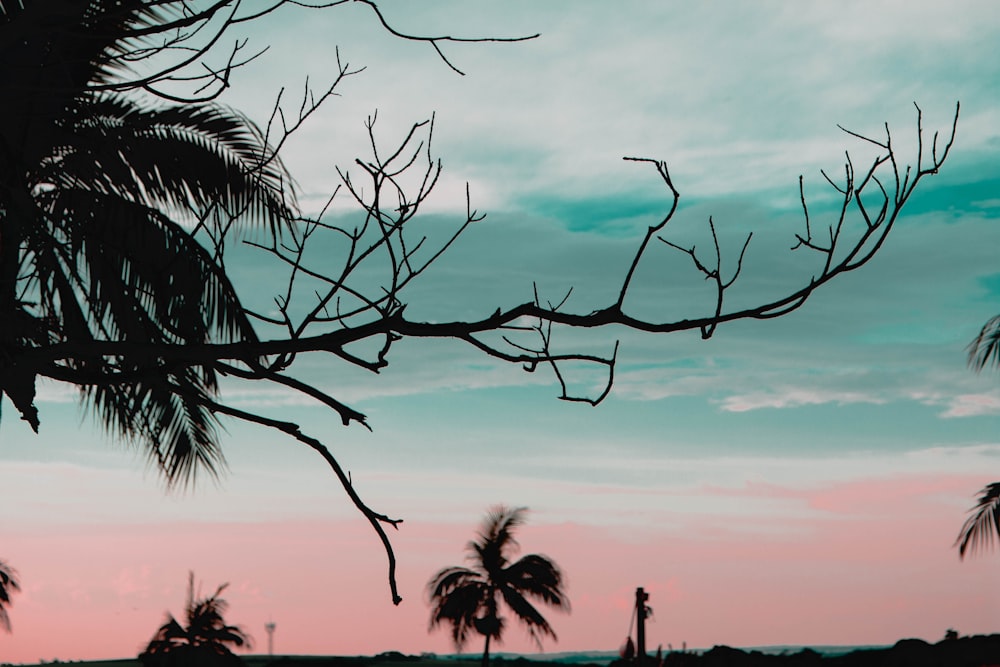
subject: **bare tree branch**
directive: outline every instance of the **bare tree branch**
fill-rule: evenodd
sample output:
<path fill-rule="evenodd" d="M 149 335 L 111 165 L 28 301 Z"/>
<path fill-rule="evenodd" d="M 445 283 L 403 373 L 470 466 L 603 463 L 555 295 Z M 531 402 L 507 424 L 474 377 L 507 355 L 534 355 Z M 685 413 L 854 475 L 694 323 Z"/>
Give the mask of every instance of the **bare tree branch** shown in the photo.
<path fill-rule="evenodd" d="M 347 78 L 360 72 L 339 59 L 333 81 L 315 91 L 307 79 L 297 105 L 286 111 L 280 92 L 264 130 L 238 114 L 207 104 L 231 84 L 233 72 L 260 55 L 241 38 L 222 48 L 228 31 L 288 6 L 317 9 L 343 6 L 338 2 L 127 0 L 92 18 L 85 2 L 72 17 L 75 40 L 46 38 L 51 49 L 68 48 L 92 70 L 73 88 L 59 79 L 39 97 L 44 114 L 19 112 L 21 100 L 40 93 L 12 70 L 0 132 L 0 389 L 36 430 L 35 383 L 40 376 L 76 385 L 104 425 L 142 439 L 170 482 L 221 463 L 214 418 L 223 415 L 283 432 L 321 455 L 357 509 L 368 519 L 385 548 L 392 601 L 398 603 L 393 549 L 383 526 L 401 523 L 369 508 L 329 448 L 293 423 L 226 404 L 218 375 L 244 383 L 264 382 L 312 399 L 336 413 L 342 424 L 370 427 L 363 412 L 295 375 L 300 354 L 324 355 L 376 374 L 388 365 L 400 340 L 427 338 L 461 341 L 492 359 L 520 366 L 526 372 L 550 368 L 561 400 L 599 405 L 613 388 L 619 341 L 596 353 L 559 344 L 564 330 L 617 327 L 654 334 L 696 330 L 706 339 L 730 321 L 777 318 L 801 307 L 819 287 L 868 263 L 883 245 L 918 183 L 944 165 L 956 136 L 959 106 L 943 148 L 936 132 L 926 153 L 922 112 L 918 106 L 916 164 L 906 165 L 886 125 L 884 141 L 842 128 L 847 135 L 881 151 L 868 166 L 857 168 L 848 152 L 841 180 L 821 174 L 837 194 L 837 208 L 826 225 L 809 208 L 802 176 L 798 184 L 803 223 L 790 249 L 816 260 L 813 276 L 762 304 L 733 308 L 729 296 L 748 270 L 749 233 L 734 258 L 727 254 L 712 216 L 706 221 L 713 246 L 707 251 L 673 242 L 667 232 L 681 200 L 665 161 L 642 157 L 623 158 L 653 171 L 666 190 L 665 213 L 645 230 L 610 302 L 599 309 L 573 310 L 573 289 L 553 301 L 542 297 L 536 284 L 527 300 L 513 306 L 484 305 L 481 315 L 433 322 L 409 316 L 410 290 L 483 215 L 474 208 L 466 184 L 465 207 L 449 230 L 436 236 L 417 229 L 444 167 L 433 154 L 434 118 L 414 123 L 386 151 L 376 132 L 377 112 L 365 124 L 371 153 L 336 171 L 339 180 L 319 214 L 305 215 L 295 205 L 296 186 L 280 161 L 281 149 Z M 637 315 L 629 306 L 640 264 L 664 246 L 685 255 L 696 273 L 713 285 L 715 298 L 698 317 L 659 319 Z M 120 129 L 149 111 L 120 93 L 143 91 L 177 104 L 164 113 L 176 123 L 176 144 L 221 168 L 209 174 L 192 158 L 171 181 L 168 163 L 145 163 L 143 154 L 116 149 L 95 162 L 83 159 L 104 146 L 86 131 Z M 275 285 L 272 309 L 261 312 L 243 306 L 226 270 L 227 255 L 235 245 L 285 274 Z M 516 42 L 537 37 L 475 38 L 411 35 L 393 26 L 373 0 L 352 0 L 368 6 L 384 29 L 398 38 L 429 44 L 449 68 L 462 73 L 440 48 L 445 43 Z M 981 367 L 996 355 L 997 326 L 991 320 L 970 352 L 970 362 Z M 44 2 L 0 3 L 0 23 L 44 17 Z M 573 363 L 598 370 L 604 379 L 579 391 L 569 379 Z M 352 218 L 329 213 L 335 199 L 352 201 L 358 213 Z M 246 239 L 239 228 L 247 219 L 263 220 L 258 237 Z M 118 31 L 107 43 L 94 42 L 93 22 Z M 317 258 L 308 250 L 326 242 L 336 255 Z M 138 62 L 156 63 L 139 76 L 128 67 Z M 45 147 L 55 127 L 66 141 Z M 163 248 L 152 260 L 135 249 Z M 195 222 L 193 230 L 182 227 L 172 216 Z M 73 158 L 90 167 L 73 173 Z"/>

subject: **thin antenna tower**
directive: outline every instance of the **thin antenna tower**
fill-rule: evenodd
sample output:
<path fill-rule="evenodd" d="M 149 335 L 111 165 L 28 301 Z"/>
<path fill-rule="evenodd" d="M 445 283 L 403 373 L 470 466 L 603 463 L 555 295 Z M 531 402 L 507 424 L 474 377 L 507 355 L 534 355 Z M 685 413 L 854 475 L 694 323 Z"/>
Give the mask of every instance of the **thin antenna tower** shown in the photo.
<path fill-rule="evenodd" d="M 269 622 L 265 624 L 265 629 L 268 635 L 268 655 L 273 658 L 273 636 L 276 626 L 276 625 L 273 621 L 269 621 Z"/>

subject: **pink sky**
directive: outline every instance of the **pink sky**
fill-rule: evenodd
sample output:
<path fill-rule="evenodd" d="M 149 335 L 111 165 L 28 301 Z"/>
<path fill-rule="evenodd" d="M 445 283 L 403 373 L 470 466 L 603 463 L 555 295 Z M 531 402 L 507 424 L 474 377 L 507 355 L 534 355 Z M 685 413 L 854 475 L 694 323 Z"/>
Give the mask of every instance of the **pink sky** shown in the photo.
<path fill-rule="evenodd" d="M 989 554 L 961 562 L 951 545 L 960 521 L 953 508 L 987 480 L 984 476 L 910 476 L 879 480 L 846 482 L 805 492 L 771 484 L 699 489 L 701 497 L 773 498 L 822 511 L 816 517 L 797 519 L 715 515 L 699 521 L 683 515 L 673 527 L 610 528 L 573 523 L 548 523 L 543 512 L 533 512 L 519 536 L 525 552 L 544 553 L 559 562 L 568 577 L 572 614 L 549 613 L 560 640 L 546 643 L 546 650 L 615 650 L 626 637 L 634 588 L 642 584 L 650 593 L 654 616 L 648 631 L 651 650 L 659 643 L 700 647 L 727 645 L 890 643 L 910 635 L 937 641 L 950 626 L 965 634 L 992 632 L 999 613 L 1000 568 Z M 243 625 L 255 638 L 258 652 L 266 651 L 265 621 L 276 621 L 276 653 L 371 654 L 387 650 L 452 652 L 445 631 L 428 634 L 423 584 L 439 567 L 462 562 L 462 548 L 477 526 L 409 521 L 393 536 L 399 558 L 400 608 L 391 605 L 385 579 L 385 562 L 374 537 L 361 519 L 290 521 L 66 525 L 35 528 L 18 524 L 5 537 L 6 558 L 18 567 L 24 587 L 11 608 L 14 634 L 0 636 L 0 661 L 17 662 L 135 656 L 169 610 L 180 614 L 188 568 L 193 568 L 205 591 L 228 580 L 229 621 Z M 534 649 L 521 629 L 512 625 L 500 650 L 529 652 Z M 478 640 L 465 649 L 472 654 L 481 650 Z"/>

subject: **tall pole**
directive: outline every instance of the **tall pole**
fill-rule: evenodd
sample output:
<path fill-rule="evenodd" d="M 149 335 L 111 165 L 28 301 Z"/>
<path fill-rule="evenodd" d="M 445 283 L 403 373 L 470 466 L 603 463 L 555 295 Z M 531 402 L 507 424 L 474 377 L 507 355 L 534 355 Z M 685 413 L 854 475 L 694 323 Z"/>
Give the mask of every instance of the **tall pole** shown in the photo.
<path fill-rule="evenodd" d="M 273 657 L 273 634 L 277 625 L 272 621 L 265 624 L 265 628 L 268 634 L 268 655 Z"/>
<path fill-rule="evenodd" d="M 637 664 L 641 666 L 645 661 L 646 657 L 645 628 L 645 621 L 647 613 L 647 607 L 646 603 L 649 597 L 642 587 L 636 588 L 636 607 L 637 629 L 637 641 L 636 660 Z"/>

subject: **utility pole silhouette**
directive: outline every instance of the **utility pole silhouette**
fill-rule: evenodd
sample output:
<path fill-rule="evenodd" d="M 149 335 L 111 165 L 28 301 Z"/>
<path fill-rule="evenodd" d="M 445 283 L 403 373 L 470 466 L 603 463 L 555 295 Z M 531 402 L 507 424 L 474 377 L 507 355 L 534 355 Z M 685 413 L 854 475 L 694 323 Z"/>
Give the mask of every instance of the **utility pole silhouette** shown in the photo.
<path fill-rule="evenodd" d="M 650 596 L 644 591 L 643 587 L 636 588 L 636 609 L 637 631 L 636 664 L 641 666 L 646 662 L 646 651 L 645 620 L 649 610 L 646 604 Z"/>

